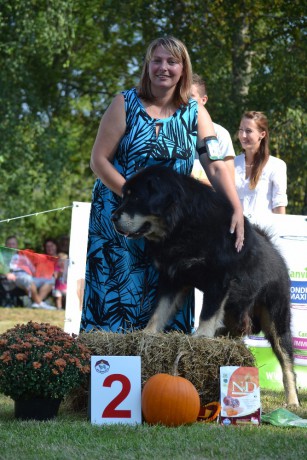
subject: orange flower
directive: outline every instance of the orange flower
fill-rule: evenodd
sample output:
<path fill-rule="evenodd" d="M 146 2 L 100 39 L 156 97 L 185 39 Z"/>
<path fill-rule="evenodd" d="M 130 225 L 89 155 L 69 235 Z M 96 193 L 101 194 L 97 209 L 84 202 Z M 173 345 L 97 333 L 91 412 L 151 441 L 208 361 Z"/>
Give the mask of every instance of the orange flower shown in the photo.
<path fill-rule="evenodd" d="M 38 369 L 41 368 L 42 364 L 41 366 L 41 363 L 37 362 L 33 362 L 32 365 L 34 369 Z"/>
<path fill-rule="evenodd" d="M 0 357 L 0 360 L 4 362 L 5 363 L 11 362 L 12 358 L 9 351 L 5 351 Z"/>
<path fill-rule="evenodd" d="M 12 350 L 19 350 L 23 347 L 20 346 L 20 344 L 16 343 L 9 346 L 11 347 L 8 347 Z"/>
<path fill-rule="evenodd" d="M 66 361 L 61 358 L 60 358 L 56 360 L 55 359 L 54 364 L 58 367 L 66 367 L 67 364 Z"/>
<path fill-rule="evenodd" d="M 55 352 L 59 352 L 63 349 L 59 346 L 57 345 L 53 345 L 55 346 L 51 346 L 51 350 Z"/>
<path fill-rule="evenodd" d="M 48 337 L 47 336 L 46 332 L 42 331 L 38 331 L 37 335 L 38 334 L 40 336 L 46 338 L 44 337 Z"/>
<path fill-rule="evenodd" d="M 24 353 L 17 353 L 16 356 L 15 356 L 18 361 L 26 361 L 27 359 L 27 355 Z"/>
<path fill-rule="evenodd" d="M 59 371 L 55 369 L 52 369 L 52 373 L 55 375 L 59 375 Z"/>
<path fill-rule="evenodd" d="M 46 352 L 43 356 L 43 358 L 48 359 L 52 359 L 53 357 L 53 353 L 51 352 Z"/>

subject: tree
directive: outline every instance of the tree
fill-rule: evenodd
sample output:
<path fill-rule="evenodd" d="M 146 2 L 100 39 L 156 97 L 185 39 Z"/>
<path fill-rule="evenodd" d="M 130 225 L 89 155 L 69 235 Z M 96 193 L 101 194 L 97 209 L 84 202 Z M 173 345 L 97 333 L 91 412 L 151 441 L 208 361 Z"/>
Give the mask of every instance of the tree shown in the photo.
<path fill-rule="evenodd" d="M 72 116 L 69 99 L 61 96 L 61 90 L 69 64 L 69 58 L 74 40 L 74 30 L 75 24 L 72 18 L 72 1 L 35 2 L 35 1 L 19 1 L 12 2 L 1 2 L 0 31 L 0 57 L 3 64 L 0 74 L 0 114 L 2 122 L 0 128 L 1 144 L 0 157 L 1 167 L 6 179 L 0 183 L 1 209 L 0 218 L 8 218 L 57 207 L 61 201 L 61 205 L 71 204 L 75 182 L 79 184 L 76 174 L 82 170 L 82 164 L 75 167 L 75 174 L 70 174 L 74 162 L 70 160 L 79 145 L 80 128 Z M 3 241 L 8 233 L 17 233 L 22 244 L 28 242 L 35 247 L 39 247 L 43 238 L 50 232 L 50 235 L 69 232 L 69 214 L 55 219 L 46 216 L 1 224 L 0 230 Z"/>
<path fill-rule="evenodd" d="M 153 39 L 164 34 L 173 34 L 182 40 L 189 49 L 194 69 L 206 79 L 209 91 L 208 109 L 214 120 L 228 128 L 234 138 L 241 115 L 246 109 L 261 110 L 267 113 L 270 122 L 272 153 L 284 159 L 288 165 L 289 199 L 288 212 L 299 213 L 306 212 L 307 195 L 306 160 L 302 134 L 306 125 L 303 72 L 298 71 L 303 68 L 305 56 L 304 33 L 305 22 L 303 4 L 297 0 L 244 0 L 205 2 L 197 0 L 158 0 L 133 0 L 126 2 L 115 0 L 79 0 L 16 0 L 12 2 L 0 1 L 0 57 L 2 64 L 0 72 L 0 134 L 1 138 L 0 155 L 1 170 L 5 172 L 5 179 L 0 184 L 0 219 L 69 205 L 74 201 L 89 201 L 94 178 L 88 166 L 91 149 L 101 116 L 115 94 L 137 83 L 146 46 Z M 0 239 L 4 241 L 6 234 L 17 232 L 21 242 L 37 248 L 43 238 L 69 232 L 71 214 L 67 211 L 0 224 Z"/>

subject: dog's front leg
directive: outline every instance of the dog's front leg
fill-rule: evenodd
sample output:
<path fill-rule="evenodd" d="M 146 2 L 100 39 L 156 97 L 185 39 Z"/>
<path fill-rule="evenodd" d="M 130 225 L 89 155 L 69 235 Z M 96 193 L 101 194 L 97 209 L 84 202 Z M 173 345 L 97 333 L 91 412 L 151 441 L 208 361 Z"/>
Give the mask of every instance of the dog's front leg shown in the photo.
<path fill-rule="evenodd" d="M 213 338 L 217 330 L 223 326 L 223 322 L 225 309 L 229 294 L 222 289 L 222 286 L 218 286 L 218 288 L 215 286 L 208 286 L 208 288 L 205 292 L 203 299 L 203 304 L 201 314 L 200 313 L 199 325 L 196 332 L 195 331 L 194 336 L 199 337 L 204 337 Z"/>
<path fill-rule="evenodd" d="M 170 287 L 170 286 L 166 289 L 160 286 L 159 293 L 158 302 L 157 306 L 152 315 L 144 331 L 150 333 L 154 333 L 158 332 L 163 331 L 169 321 L 175 316 L 176 312 L 182 308 L 183 302 L 188 290 L 187 288 L 179 290 L 174 287 Z"/>
<path fill-rule="evenodd" d="M 218 329 L 223 325 L 223 311 L 220 310 L 210 318 L 205 320 L 200 319 L 199 324 L 199 325 L 196 331 L 193 335 L 196 337 L 203 337 L 212 338 L 214 337 L 217 330 Z"/>

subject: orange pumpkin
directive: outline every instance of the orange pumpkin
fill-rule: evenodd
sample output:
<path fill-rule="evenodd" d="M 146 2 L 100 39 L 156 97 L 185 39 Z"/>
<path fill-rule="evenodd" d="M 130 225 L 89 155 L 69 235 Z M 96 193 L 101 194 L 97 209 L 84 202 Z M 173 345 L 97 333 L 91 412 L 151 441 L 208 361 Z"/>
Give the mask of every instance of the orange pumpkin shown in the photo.
<path fill-rule="evenodd" d="M 167 426 L 177 426 L 195 422 L 197 419 L 200 409 L 200 400 L 198 392 L 192 383 L 188 380 L 179 376 L 174 376 L 163 373 L 159 373 L 149 378 L 143 387 L 142 396 L 142 410 L 145 421 L 150 424 L 155 424 L 160 423 Z"/>

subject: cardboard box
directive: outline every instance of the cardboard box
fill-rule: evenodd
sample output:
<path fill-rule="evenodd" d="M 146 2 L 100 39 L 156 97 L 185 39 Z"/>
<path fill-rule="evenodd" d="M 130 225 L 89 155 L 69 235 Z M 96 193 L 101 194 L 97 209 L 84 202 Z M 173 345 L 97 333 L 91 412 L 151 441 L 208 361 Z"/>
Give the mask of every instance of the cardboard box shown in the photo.
<path fill-rule="evenodd" d="M 260 424 L 261 416 L 259 377 L 259 370 L 255 367 L 223 366 L 220 369 L 220 396 L 221 406 L 220 423 L 223 425 L 244 425 L 248 424 L 257 426 Z"/>

